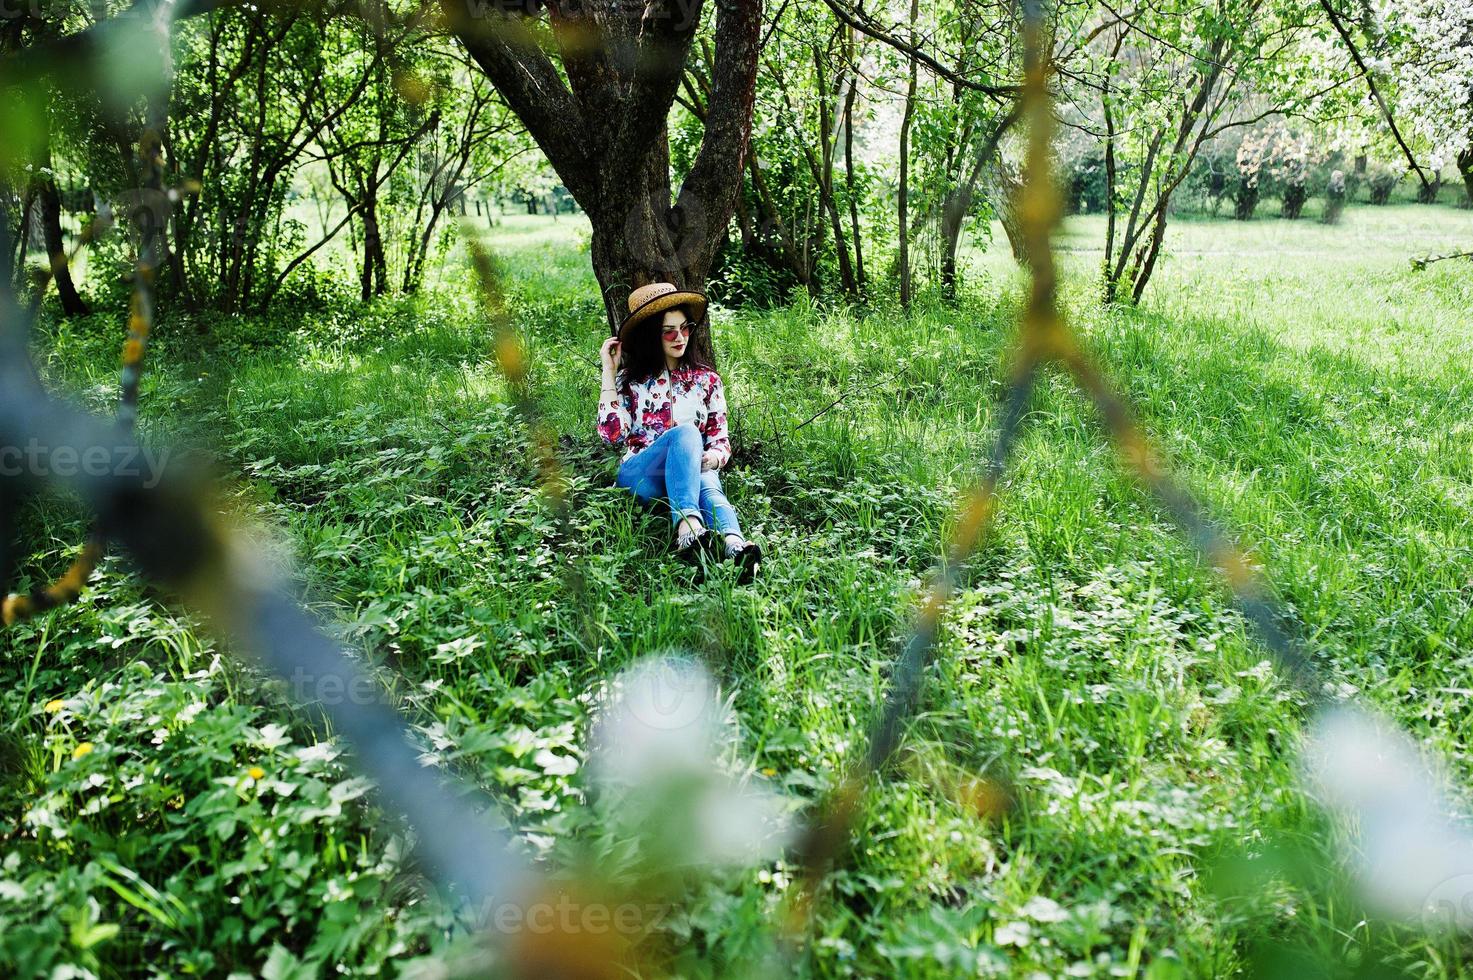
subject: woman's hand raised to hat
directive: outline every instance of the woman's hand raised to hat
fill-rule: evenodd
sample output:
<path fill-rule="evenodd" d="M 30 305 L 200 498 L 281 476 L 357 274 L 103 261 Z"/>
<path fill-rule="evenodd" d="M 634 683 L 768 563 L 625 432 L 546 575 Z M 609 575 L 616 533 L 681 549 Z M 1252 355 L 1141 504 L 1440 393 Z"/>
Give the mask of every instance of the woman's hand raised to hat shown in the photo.
<path fill-rule="evenodd" d="M 600 356 L 602 364 L 605 384 L 612 386 L 617 371 L 621 360 L 621 350 L 620 343 L 616 337 L 609 337 L 602 345 L 600 349 Z"/>

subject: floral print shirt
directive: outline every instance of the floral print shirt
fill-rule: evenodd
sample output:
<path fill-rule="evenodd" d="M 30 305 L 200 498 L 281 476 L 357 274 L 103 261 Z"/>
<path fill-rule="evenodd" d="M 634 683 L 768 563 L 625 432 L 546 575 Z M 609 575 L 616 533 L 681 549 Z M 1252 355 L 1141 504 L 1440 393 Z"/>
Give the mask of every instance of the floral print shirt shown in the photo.
<path fill-rule="evenodd" d="M 673 373 L 667 369 L 644 382 L 630 383 L 621 369 L 616 375 L 614 393 L 604 392 L 597 411 L 597 430 L 604 442 L 613 447 L 626 447 L 620 464 L 649 445 L 665 431 L 679 424 L 694 424 L 702 434 L 705 451 L 717 454 L 717 468 L 724 466 L 732 454 L 727 425 L 727 413 L 722 381 L 715 371 L 704 368 L 677 368 Z"/>

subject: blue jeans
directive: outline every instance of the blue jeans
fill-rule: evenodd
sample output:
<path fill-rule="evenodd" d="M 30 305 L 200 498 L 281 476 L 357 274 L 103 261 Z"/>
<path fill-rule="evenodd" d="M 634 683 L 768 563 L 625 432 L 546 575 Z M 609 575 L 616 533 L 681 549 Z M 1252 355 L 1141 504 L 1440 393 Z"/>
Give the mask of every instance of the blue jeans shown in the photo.
<path fill-rule="evenodd" d="M 725 533 L 741 534 L 737 515 L 721 487 L 718 470 L 701 470 L 701 458 L 705 447 L 701 434 L 693 424 L 686 423 L 666 430 L 648 446 L 621 464 L 616 479 L 616 485 L 631 490 L 641 502 L 651 503 L 664 498 L 670 507 L 673 522 L 677 524 L 686 517 L 700 517 L 707 526 Z"/>

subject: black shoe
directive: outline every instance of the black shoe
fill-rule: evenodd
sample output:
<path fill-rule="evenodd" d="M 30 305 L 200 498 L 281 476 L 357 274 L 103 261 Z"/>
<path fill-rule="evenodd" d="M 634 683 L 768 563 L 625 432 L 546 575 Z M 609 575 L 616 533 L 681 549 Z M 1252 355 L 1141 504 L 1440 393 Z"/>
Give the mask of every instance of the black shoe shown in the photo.
<path fill-rule="evenodd" d="M 748 541 L 734 551 L 728 552 L 728 557 L 739 570 L 736 584 L 745 584 L 752 581 L 760 564 L 763 555 L 762 550 L 755 542 Z"/>

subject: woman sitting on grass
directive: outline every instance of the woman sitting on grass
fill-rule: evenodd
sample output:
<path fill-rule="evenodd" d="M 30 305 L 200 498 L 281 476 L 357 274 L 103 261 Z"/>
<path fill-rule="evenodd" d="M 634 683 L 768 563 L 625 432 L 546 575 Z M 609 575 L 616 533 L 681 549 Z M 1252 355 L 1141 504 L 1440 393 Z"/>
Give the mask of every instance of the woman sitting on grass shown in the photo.
<path fill-rule="evenodd" d="M 685 560 L 693 560 L 701 548 L 717 548 L 711 526 L 721 533 L 723 554 L 740 568 L 739 582 L 750 581 L 762 554 L 757 545 L 744 539 L 736 513 L 723 491 L 718 473 L 731 457 L 722 380 L 715 369 L 705 295 L 679 290 L 671 283 L 655 283 L 634 289 L 629 298 L 630 311 L 615 336 L 604 342 L 601 351 L 603 381 L 597 419 L 598 434 L 609 446 L 625 448 L 615 481 L 642 501 L 666 500 L 675 526 L 675 552 Z"/>

